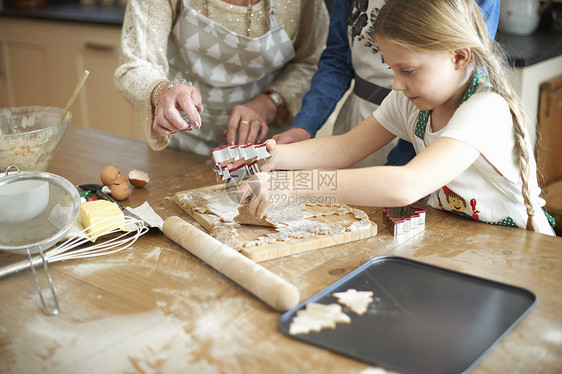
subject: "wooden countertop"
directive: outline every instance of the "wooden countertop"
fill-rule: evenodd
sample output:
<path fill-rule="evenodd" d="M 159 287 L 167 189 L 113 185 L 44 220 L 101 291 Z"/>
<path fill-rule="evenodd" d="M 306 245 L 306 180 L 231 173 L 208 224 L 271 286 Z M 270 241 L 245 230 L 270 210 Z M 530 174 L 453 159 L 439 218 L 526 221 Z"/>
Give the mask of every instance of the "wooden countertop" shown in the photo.
<path fill-rule="evenodd" d="M 49 265 L 61 307 L 60 315 L 50 318 L 41 312 L 31 271 L 0 280 L 0 372 L 16 373 L 362 373 L 369 365 L 283 336 L 277 329 L 279 314 L 156 231 L 145 234 L 129 249 L 104 257 L 70 260 Z M 380 208 L 367 211 L 379 227 L 379 233 L 372 238 L 265 262 L 261 264 L 298 287 L 303 301 L 372 258 L 383 255 L 396 255 L 526 288 L 537 296 L 537 305 L 474 369 L 474 373 L 552 373 L 562 368 L 562 238 L 545 236 L 524 230 L 482 224 L 432 209 L 428 211 L 426 229 L 418 235 L 403 239 L 394 238 L 384 227 Z M 72 126 L 50 166 L 49 171 L 64 177 L 74 184 L 97 183 L 103 165 L 112 164 L 127 172 L 135 168 L 148 172 L 152 181 L 143 189 L 134 190 L 126 205 L 136 206 L 147 200 L 163 219 L 174 214 L 194 223 L 173 201 L 173 193 L 214 183 L 214 176 L 206 158 L 175 150 L 152 151 L 142 142 Z M 0 250 L 0 267 L 23 258 Z"/>

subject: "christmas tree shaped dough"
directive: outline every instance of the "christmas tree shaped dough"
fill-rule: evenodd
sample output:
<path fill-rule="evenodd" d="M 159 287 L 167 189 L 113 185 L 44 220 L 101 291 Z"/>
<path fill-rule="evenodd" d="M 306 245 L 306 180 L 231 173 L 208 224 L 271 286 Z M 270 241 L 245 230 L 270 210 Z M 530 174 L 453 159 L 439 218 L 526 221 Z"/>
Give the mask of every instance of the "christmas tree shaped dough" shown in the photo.
<path fill-rule="evenodd" d="M 336 304 L 330 304 L 328 305 L 316 303 L 308 303 L 305 308 L 297 312 L 290 325 L 289 332 L 291 335 L 300 334 L 306 334 L 312 331 L 319 331 L 322 329 L 327 328 L 334 329 L 337 323 L 350 323 L 351 321 L 350 317 L 343 313 L 340 305 Z"/>
<path fill-rule="evenodd" d="M 357 314 L 361 315 L 366 312 L 369 305 L 373 300 L 373 291 L 358 291 L 354 289 L 348 289 L 347 291 L 334 293 L 333 296 L 338 299 L 338 303 L 344 305 Z"/>

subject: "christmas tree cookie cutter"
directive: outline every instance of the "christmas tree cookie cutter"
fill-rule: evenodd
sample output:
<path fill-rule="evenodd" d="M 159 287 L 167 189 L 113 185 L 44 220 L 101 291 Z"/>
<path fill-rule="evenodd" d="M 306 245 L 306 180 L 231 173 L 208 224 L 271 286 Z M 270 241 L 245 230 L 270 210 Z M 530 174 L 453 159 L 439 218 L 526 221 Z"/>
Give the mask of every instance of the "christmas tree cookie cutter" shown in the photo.
<path fill-rule="evenodd" d="M 388 227 L 390 232 L 395 236 L 398 236 L 413 231 L 423 230 L 425 227 L 426 209 L 421 208 L 410 205 L 409 206 L 386 208 L 383 209 L 383 223 Z"/>
<path fill-rule="evenodd" d="M 210 157 L 214 164 L 214 171 L 225 181 L 229 184 L 234 184 L 255 174 L 260 172 L 263 165 L 271 156 L 266 148 L 266 144 L 253 145 L 251 144 L 245 145 L 238 145 L 230 146 L 226 145 L 212 150 Z"/>

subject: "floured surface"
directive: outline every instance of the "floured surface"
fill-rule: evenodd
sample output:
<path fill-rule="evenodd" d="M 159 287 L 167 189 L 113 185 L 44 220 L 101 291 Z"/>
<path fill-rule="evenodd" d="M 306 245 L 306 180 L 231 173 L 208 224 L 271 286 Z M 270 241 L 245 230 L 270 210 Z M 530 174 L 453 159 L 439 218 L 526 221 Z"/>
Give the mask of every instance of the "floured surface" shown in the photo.
<path fill-rule="evenodd" d="M 213 237 L 256 261 L 261 261 L 367 238 L 376 235 L 377 227 L 362 210 L 356 209 L 343 204 L 326 205 L 299 203 L 274 206 L 268 211 L 264 221 L 258 225 L 241 224 L 235 219 L 241 212 L 233 190 L 225 190 L 224 185 L 217 185 L 208 187 L 175 193 L 175 202 L 207 229 Z"/>

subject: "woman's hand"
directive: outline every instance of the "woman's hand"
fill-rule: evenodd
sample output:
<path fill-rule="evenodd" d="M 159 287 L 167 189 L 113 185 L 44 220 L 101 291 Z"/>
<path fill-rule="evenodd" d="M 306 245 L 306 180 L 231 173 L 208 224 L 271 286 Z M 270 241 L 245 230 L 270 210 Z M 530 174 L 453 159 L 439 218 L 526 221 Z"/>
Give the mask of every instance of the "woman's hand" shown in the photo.
<path fill-rule="evenodd" d="M 269 128 L 268 125 L 275 117 L 277 113 L 277 107 L 266 95 L 262 94 L 251 101 L 242 105 L 237 105 L 234 107 L 228 123 L 228 129 L 223 134 L 227 139 L 227 144 L 231 145 L 240 144 L 257 144 L 261 143 L 266 139 Z"/>
<path fill-rule="evenodd" d="M 194 128 L 198 130 L 201 126 L 201 119 L 200 114 L 203 110 L 203 106 L 201 102 L 201 96 L 196 87 L 186 84 L 178 84 L 167 90 L 168 82 L 160 95 L 159 101 L 155 109 L 155 114 L 153 124 L 153 130 L 163 135 L 171 135 L 179 131 L 190 131 Z M 182 117 L 185 112 L 189 122 Z"/>

